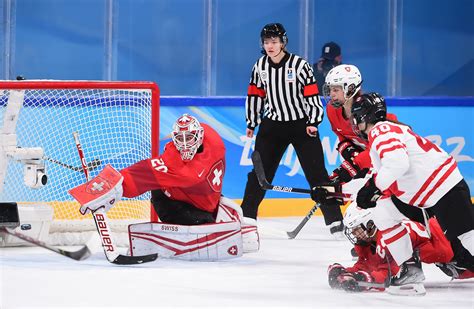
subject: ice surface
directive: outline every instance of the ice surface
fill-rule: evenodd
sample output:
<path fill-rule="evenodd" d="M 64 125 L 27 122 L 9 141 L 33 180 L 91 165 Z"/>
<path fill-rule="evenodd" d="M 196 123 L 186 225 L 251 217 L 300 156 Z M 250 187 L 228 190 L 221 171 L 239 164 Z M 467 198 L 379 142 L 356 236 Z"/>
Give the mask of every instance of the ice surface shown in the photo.
<path fill-rule="evenodd" d="M 328 264 L 336 262 L 346 265 L 352 265 L 349 241 L 333 241 L 320 216 L 310 220 L 295 240 L 288 240 L 285 236 L 285 231 L 294 229 L 302 218 L 259 219 L 259 227 L 261 234 L 261 250 L 257 253 L 247 254 L 238 259 L 222 262 L 190 262 L 161 259 L 148 264 L 129 266 L 119 266 L 108 263 L 100 249 L 88 260 L 77 262 L 40 248 L 0 248 L 0 309 L 19 308 L 162 308 L 177 307 L 254 308 L 258 307 L 275 308 L 388 308 L 392 307 L 415 308 L 439 307 L 450 308 L 474 308 L 474 280 L 451 280 L 434 266 L 424 264 L 426 296 L 396 296 L 378 292 L 364 293 L 349 293 L 329 289 L 326 272 Z"/>

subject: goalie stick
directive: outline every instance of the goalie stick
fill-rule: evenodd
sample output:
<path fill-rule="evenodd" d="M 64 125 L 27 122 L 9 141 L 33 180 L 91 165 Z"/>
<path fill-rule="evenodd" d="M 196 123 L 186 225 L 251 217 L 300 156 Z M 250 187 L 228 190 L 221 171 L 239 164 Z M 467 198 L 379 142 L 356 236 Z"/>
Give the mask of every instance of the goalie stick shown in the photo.
<path fill-rule="evenodd" d="M 156 253 L 142 256 L 128 256 L 117 253 L 117 248 L 113 241 L 110 226 L 105 213 L 102 208 L 92 213 L 96 227 L 100 237 L 105 255 L 108 261 L 114 264 L 125 265 L 146 263 L 147 262 L 151 262 L 157 259 L 158 255 Z M 74 139 L 85 176 L 87 181 L 89 181 L 89 172 L 87 166 L 88 166 L 79 139 L 79 132 L 73 132 Z"/>
<path fill-rule="evenodd" d="M 72 166 L 55 159 L 45 156 L 43 156 L 44 159 L 50 162 L 54 163 L 71 170 L 77 172 L 81 172 L 83 171 L 82 167 L 78 167 Z M 97 169 L 102 163 L 100 159 L 96 158 L 87 164 L 87 169 L 90 171 Z"/>
<path fill-rule="evenodd" d="M 254 167 L 255 174 L 262 189 L 283 192 L 290 192 L 307 194 L 311 194 L 311 190 L 307 189 L 302 189 L 298 188 L 277 186 L 272 185 L 267 181 L 263 167 L 263 164 L 261 160 L 261 157 L 258 151 L 254 151 L 251 156 Z M 308 213 L 298 225 L 295 229 L 287 233 L 288 239 L 294 239 L 305 225 L 310 219 L 319 207 L 319 205 L 315 204 Z M 328 196 L 332 196 L 338 198 L 350 198 L 350 194 L 345 194 L 341 192 L 328 192 Z M 327 186 L 327 190 L 335 190 L 335 188 L 331 186 Z"/>

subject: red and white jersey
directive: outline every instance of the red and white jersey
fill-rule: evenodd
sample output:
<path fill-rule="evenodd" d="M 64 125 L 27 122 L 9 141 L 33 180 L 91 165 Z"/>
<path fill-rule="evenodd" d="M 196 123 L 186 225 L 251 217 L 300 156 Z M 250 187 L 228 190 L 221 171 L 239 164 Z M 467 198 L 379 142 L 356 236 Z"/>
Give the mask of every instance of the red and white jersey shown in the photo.
<path fill-rule="evenodd" d="M 407 126 L 386 121 L 377 123 L 371 130 L 369 134 L 370 157 L 377 174 L 375 181 L 377 187 L 383 191 L 388 190 L 405 203 L 420 207 L 430 207 L 434 205 L 452 188 L 463 179 L 454 158 L 431 142 L 416 134 Z"/>
<path fill-rule="evenodd" d="M 358 154 L 354 159 L 354 163 L 362 169 L 371 167 L 369 151 L 367 147 L 368 142 L 360 137 L 354 132 L 350 119 L 345 117 L 343 111 L 344 110 L 342 107 L 336 108 L 331 104 L 327 104 L 326 109 L 326 113 L 330 123 L 332 131 L 337 135 L 339 142 L 346 140 L 348 140 L 366 150 Z M 387 113 L 387 119 L 392 120 L 397 120 L 397 117 L 393 114 Z"/>
<path fill-rule="evenodd" d="M 225 172 L 225 147 L 223 141 L 216 131 L 206 124 L 201 124 L 204 129 L 203 152 L 197 152 L 192 161 L 186 162 L 182 161 L 179 153 L 172 141 L 166 144 L 163 154 L 160 156 L 140 161 L 120 171 L 124 177 L 123 184 L 123 192 L 125 197 L 134 197 L 151 190 L 161 189 L 171 199 L 186 202 L 193 205 L 198 208 L 210 212 L 214 212 L 218 205 L 222 190 L 222 185 Z"/>
<path fill-rule="evenodd" d="M 349 119 L 345 117 L 343 112 L 344 108 L 343 107 L 335 108 L 332 104 L 328 103 L 326 107 L 326 113 L 330 123 L 332 131 L 337 135 L 339 141 L 348 140 L 357 145 L 365 149 L 367 145 L 367 141 L 359 137 L 353 130 L 352 125 Z"/>
<path fill-rule="evenodd" d="M 451 261 L 453 257 L 453 252 L 450 243 L 443 233 L 439 224 L 435 218 L 430 218 L 429 223 L 431 238 L 423 225 L 417 222 L 406 220 L 402 221 L 402 225 L 409 235 L 413 248 L 419 250 L 420 260 L 425 263 L 447 263 Z M 351 267 L 347 268 L 348 272 L 353 272 L 361 270 L 367 272 L 371 275 L 375 282 L 381 283 L 385 280 L 389 273 L 389 268 L 392 275 L 396 274 L 399 268 L 391 256 L 390 252 L 382 239 L 382 232 L 377 231 L 375 247 L 368 245 L 355 245 L 356 252 L 358 253 L 358 261 Z"/>

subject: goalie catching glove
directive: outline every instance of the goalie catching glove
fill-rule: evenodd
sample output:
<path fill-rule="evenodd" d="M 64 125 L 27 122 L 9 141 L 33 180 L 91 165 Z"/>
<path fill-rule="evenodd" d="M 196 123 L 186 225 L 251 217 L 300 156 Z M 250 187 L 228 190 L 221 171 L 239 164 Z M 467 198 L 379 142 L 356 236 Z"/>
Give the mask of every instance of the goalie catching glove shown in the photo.
<path fill-rule="evenodd" d="M 106 212 L 117 203 L 121 199 L 123 192 L 122 184 L 123 180 L 123 176 L 111 166 L 107 165 L 96 177 L 86 183 L 76 187 L 70 190 L 69 193 L 81 204 L 80 211 L 82 215 L 94 212 L 101 208 Z"/>

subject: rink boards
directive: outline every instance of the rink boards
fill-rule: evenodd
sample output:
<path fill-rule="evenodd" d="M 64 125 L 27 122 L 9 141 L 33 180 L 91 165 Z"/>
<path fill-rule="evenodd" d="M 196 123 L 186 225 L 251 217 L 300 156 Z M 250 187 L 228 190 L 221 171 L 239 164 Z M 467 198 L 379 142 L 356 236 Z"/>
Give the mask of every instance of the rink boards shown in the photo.
<path fill-rule="evenodd" d="M 251 155 L 254 145 L 254 139 L 250 139 L 245 136 L 245 97 L 162 97 L 160 104 L 160 152 L 170 139 L 169 133 L 175 120 L 184 113 L 195 115 L 201 121 L 214 127 L 223 138 L 227 150 L 226 159 L 226 170 L 223 189 L 224 196 L 238 200 L 242 198 L 248 172 L 252 169 Z M 474 98 L 387 98 L 388 112 L 395 113 L 400 121 L 412 126 L 414 131 L 439 145 L 456 158 L 462 174 L 473 191 L 474 185 L 474 133 L 471 122 L 474 117 Z M 314 205 L 308 196 L 291 193 L 270 192 L 260 207 L 261 216 L 302 216 Z M 276 185 L 304 188 L 308 187 L 295 153 L 291 146 L 280 161 L 280 167 L 273 182 Z M 319 128 L 324 153 L 326 169 L 330 172 L 341 163 L 341 158 L 336 150 L 337 140 L 326 117 Z M 65 136 L 60 138 L 50 135 L 44 130 L 43 138 L 51 140 L 44 143 L 56 143 L 60 141 L 67 141 L 71 143 L 70 132 L 62 132 Z M 114 145 L 102 145 L 102 147 L 94 147 L 94 154 L 89 150 L 88 157 L 101 157 L 100 152 L 108 148 L 109 152 Z M 64 201 L 70 198 L 62 192 L 61 196 L 50 196 L 50 201 Z M 50 172 L 67 173 L 72 172 L 51 165 Z M 83 177 L 79 174 L 70 183 L 71 187 L 81 182 Z M 57 106 L 55 113 L 61 114 L 64 106 Z M 101 117 L 97 117 L 95 125 L 100 125 Z M 19 169 L 17 165 L 10 169 Z M 120 169 L 126 166 L 115 166 Z M 28 201 L 35 200 L 31 196 Z M 51 177 L 52 183 L 56 177 Z"/>

